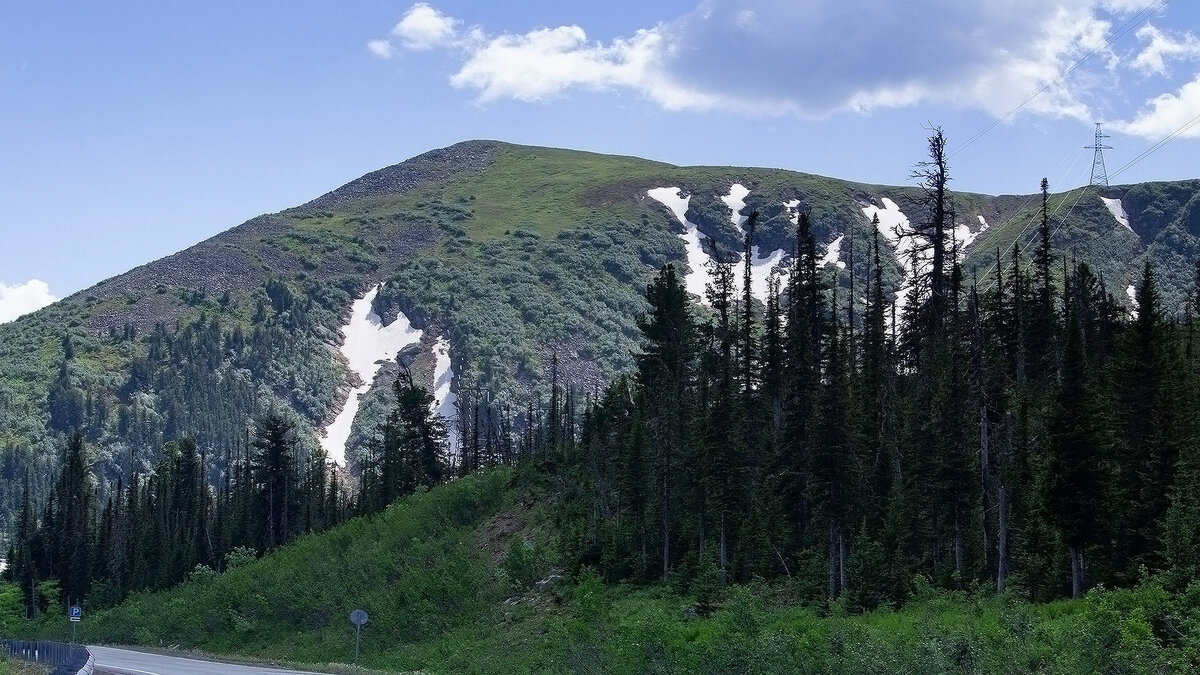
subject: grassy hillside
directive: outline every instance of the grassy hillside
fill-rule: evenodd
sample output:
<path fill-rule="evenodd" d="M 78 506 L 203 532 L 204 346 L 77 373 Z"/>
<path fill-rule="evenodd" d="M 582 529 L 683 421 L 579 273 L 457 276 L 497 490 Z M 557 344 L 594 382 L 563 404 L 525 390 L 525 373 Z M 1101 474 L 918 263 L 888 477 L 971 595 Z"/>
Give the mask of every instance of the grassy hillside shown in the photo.
<path fill-rule="evenodd" d="M 549 517 L 531 505 L 535 495 L 514 470 L 493 470 L 401 500 L 379 516 L 355 520 L 326 533 L 312 536 L 221 575 L 203 574 L 169 592 L 136 596 L 118 608 L 89 614 L 80 637 L 95 642 L 204 650 L 216 654 L 313 664 L 349 663 L 353 655 L 353 634 L 346 615 L 360 606 L 372 617 L 363 634 L 363 665 L 392 672 L 465 673 L 730 673 L 753 672 L 836 673 L 1185 673 L 1200 665 L 1200 587 L 1173 597 L 1151 580 L 1130 591 L 1094 591 L 1084 599 L 1033 606 L 983 590 L 977 595 L 936 591 L 921 583 L 906 606 L 850 617 L 839 607 L 804 606 L 795 599 L 805 594 L 799 580 L 724 589 L 715 579 L 684 592 L 672 585 L 607 585 L 587 569 L 570 575 L 557 568 Z M 40 630 L 62 632 L 64 624 L 54 616 Z"/>
<path fill-rule="evenodd" d="M 402 500 L 377 517 L 356 519 L 327 533 L 305 537 L 282 550 L 220 575 L 200 574 L 171 593 L 137 595 L 120 607 L 93 614 L 87 628 L 88 639 L 117 643 L 203 647 L 212 651 L 309 662 L 351 661 L 353 650 L 348 612 L 361 606 L 372 618 L 366 630 L 367 652 L 379 656 L 401 643 L 422 643 L 463 625 L 476 628 L 495 600 L 504 598 L 504 583 L 494 574 L 488 552 L 478 545 L 477 530 L 492 516 L 510 506 L 505 486 L 512 474 L 498 471 L 463 479 L 434 492 Z"/>
<path fill-rule="evenodd" d="M 556 357 L 563 377 L 586 391 L 630 369 L 645 284 L 660 265 L 685 261 L 679 225 L 665 208 L 645 195 L 648 188 L 676 185 L 692 197 L 688 217 L 728 250 L 740 248 L 722 197 L 736 181 L 752 189 L 747 204 L 762 211 L 758 242 L 766 249 L 792 249 L 794 236 L 782 203 L 795 200 L 811 214 L 819 247 L 848 232 L 855 241 L 853 269 L 867 270 L 871 229 L 860 207 L 892 198 L 914 222 L 923 217 L 917 188 L 866 185 L 791 171 L 737 167 L 680 167 L 643 159 L 470 140 L 373 172 L 302 206 L 258 217 L 167 258 L 144 265 L 0 328 L 0 529 L 7 529 L 26 471 L 37 495 L 44 495 L 67 429 L 80 427 L 98 452 L 93 459 L 104 482 L 152 467 L 165 440 L 192 435 L 211 459 L 214 481 L 224 469 L 217 460 L 241 442 L 248 416 L 271 405 L 292 408 L 308 436 L 334 418 L 344 369 L 335 356 L 339 327 L 352 299 L 382 281 L 379 307 L 389 321 L 400 309 L 431 334 L 449 338 L 459 388 L 477 388 L 482 398 L 519 409 L 544 392 L 550 364 Z M 1105 196 L 1124 198 L 1134 233 L 1118 224 L 1091 188 L 1052 195 L 1057 250 L 1089 261 L 1120 300 L 1146 257 L 1157 263 L 1166 305 L 1179 309 L 1192 284 L 1192 264 L 1200 251 L 1200 180 L 1113 187 Z M 995 196 L 955 194 L 957 220 L 974 224 L 981 215 L 991 226 L 968 251 L 967 266 L 986 278 L 998 250 L 1027 249 L 1041 200 L 1034 196 Z M 377 424 L 390 370 L 384 369 L 352 435 L 359 452 Z M 897 288 L 903 261 L 893 261 L 883 279 L 890 290 Z M 209 346 L 202 369 L 190 347 Z M 76 352 L 66 359 L 67 340 Z"/>

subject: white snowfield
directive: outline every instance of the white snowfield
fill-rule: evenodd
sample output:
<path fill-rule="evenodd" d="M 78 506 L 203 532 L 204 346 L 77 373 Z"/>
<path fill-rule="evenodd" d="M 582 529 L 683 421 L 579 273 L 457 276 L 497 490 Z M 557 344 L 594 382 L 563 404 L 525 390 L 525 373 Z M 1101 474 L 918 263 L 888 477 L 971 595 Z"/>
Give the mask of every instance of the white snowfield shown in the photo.
<path fill-rule="evenodd" d="M 827 245 L 825 254 L 821 262 L 822 266 L 835 265 L 842 269 L 846 269 L 846 264 L 840 260 L 840 249 L 845 235 L 840 235 Z"/>
<path fill-rule="evenodd" d="M 711 277 L 705 263 L 710 259 L 703 247 L 702 238 L 695 224 L 687 220 L 685 216 L 691 197 L 682 197 L 680 188 L 673 187 L 648 189 L 648 196 L 666 206 L 686 229 L 686 233 L 678 235 L 684 242 L 689 273 L 683 273 L 685 287 L 688 293 L 699 297 L 705 303 L 705 286 L 711 282 Z"/>
<path fill-rule="evenodd" d="M 865 203 L 860 209 L 868 220 L 879 218 L 878 230 L 904 268 L 905 276 L 896 298 L 897 312 L 902 312 L 910 291 L 915 268 L 917 274 L 927 272 L 932 262 L 932 251 L 921 249 L 919 238 L 909 220 L 892 199 L 885 197 L 880 200 L 882 207 Z M 689 272 L 685 276 L 685 286 L 688 292 L 699 297 L 707 304 L 703 289 L 713 280 L 706 266 L 710 258 L 696 225 L 685 218 L 691 197 L 683 197 L 678 187 L 659 187 L 647 191 L 648 196 L 667 207 L 687 231 L 679 236 L 685 243 Z M 755 245 L 751 258 L 753 273 L 751 292 L 757 298 L 766 302 L 769 275 L 773 270 L 786 280 L 787 268 L 780 265 L 786 252 L 781 249 L 765 255 Z M 744 236 L 747 217 L 740 213 L 751 190 L 735 182 L 721 199 L 731 211 L 730 220 Z M 978 237 L 990 227 L 983 215 L 978 215 L 979 228 L 974 231 L 967 223 L 956 223 L 952 230 L 961 258 Z M 844 270 L 847 264 L 841 260 L 841 248 L 845 237 L 843 233 L 827 244 L 820 263 L 822 267 L 832 265 Z M 799 199 L 783 203 L 791 223 L 796 224 L 799 216 Z M 736 293 L 741 293 L 741 271 L 735 277 Z"/>
<path fill-rule="evenodd" d="M 1132 318 L 1136 319 L 1138 318 L 1137 303 L 1137 289 L 1134 284 L 1130 284 L 1126 289 L 1126 293 L 1129 299 L 1130 306 L 1129 310 Z"/>
<path fill-rule="evenodd" d="M 1127 214 L 1120 199 L 1112 199 L 1101 197 L 1103 202 L 1113 217 L 1129 231 L 1134 232 L 1132 228 Z"/>
<path fill-rule="evenodd" d="M 358 384 L 350 389 L 340 412 L 321 434 L 320 442 L 329 460 L 345 467 L 346 446 L 353 423 L 361 404 L 360 398 L 369 391 L 376 375 L 384 363 L 394 360 L 404 348 L 420 342 L 423 332 L 412 326 L 408 318 L 401 312 L 391 324 L 384 326 L 380 317 L 372 308 L 372 303 L 379 290 L 378 285 L 352 303 L 350 320 L 342 327 L 343 343 L 340 349 L 350 372 L 349 380 Z M 440 395 L 435 395 L 435 411 L 452 419 L 454 415 L 454 394 L 450 393 L 453 375 L 450 371 L 449 344 L 440 338 L 435 354 L 438 368 L 435 372 L 436 386 Z M 443 404 L 448 401 L 451 413 L 447 416 Z"/>
<path fill-rule="evenodd" d="M 904 268 L 903 282 L 897 293 L 895 302 L 897 314 L 901 314 L 908 299 L 914 276 L 927 272 L 932 264 L 932 251 L 928 249 L 921 250 L 917 247 L 921 242 L 909 220 L 891 198 L 883 197 L 881 201 L 883 209 L 871 204 L 862 207 L 863 214 L 870 220 L 877 216 L 879 220 L 878 229 L 883 238 L 892 246 L 895 256 Z M 955 223 L 951 232 L 958 247 L 959 260 L 964 259 L 967 250 L 981 234 L 990 228 L 984 216 L 978 215 L 979 229 L 974 231 L 965 223 Z"/>
<path fill-rule="evenodd" d="M 745 199 L 751 191 L 738 183 L 734 183 L 730 188 L 730 193 L 720 198 L 731 211 L 731 221 L 738 229 L 744 233 L 744 225 L 748 218 L 740 213 L 746 207 Z"/>
<path fill-rule="evenodd" d="M 958 246 L 960 260 L 965 257 L 965 252 L 973 243 L 988 227 L 985 221 L 978 230 L 972 231 L 966 223 L 955 223 L 953 231 L 953 235 Z M 982 215 L 980 219 L 982 222 Z"/>
<path fill-rule="evenodd" d="M 383 325 L 380 316 L 372 309 L 372 302 L 380 289 L 377 285 L 352 304 L 350 320 L 342 327 L 343 341 L 340 350 L 346 360 L 352 381 L 357 377 L 358 384 L 351 389 L 339 414 L 325 429 L 321 438 L 321 444 L 329 460 L 344 466 L 346 446 L 354 419 L 360 407 L 360 397 L 369 390 L 376 374 L 385 361 L 393 360 L 401 350 L 421 339 L 422 331 L 414 328 L 402 312 L 388 327 Z"/>
<path fill-rule="evenodd" d="M 881 201 L 883 208 L 869 204 L 862 207 L 863 214 L 871 221 L 878 217 L 878 231 L 891 246 L 897 259 L 904 268 L 903 283 L 896 293 L 895 308 L 897 315 L 902 315 L 910 291 L 915 269 L 916 274 L 924 272 L 932 263 L 932 251 L 918 249 L 914 228 L 895 202 L 885 196 Z"/>
<path fill-rule="evenodd" d="M 458 452 L 458 427 L 455 421 L 457 417 L 457 395 L 452 391 L 453 373 L 449 351 L 449 341 L 443 337 L 438 337 L 434 349 L 435 360 L 434 383 L 434 400 L 435 413 L 447 421 L 447 439 L 448 451 L 453 456 Z"/>
<path fill-rule="evenodd" d="M 648 190 L 646 195 L 667 207 L 687 231 L 679 236 L 685 243 L 689 271 L 684 278 L 684 284 L 688 293 L 699 297 L 702 303 L 707 304 L 704 288 L 712 282 L 712 276 L 706 264 L 712 259 L 705 247 L 704 238 L 698 231 L 697 226 L 684 217 L 691 198 L 681 196 L 681 190 L 676 187 L 661 187 Z M 752 277 L 751 290 L 752 295 L 765 303 L 767 297 L 769 275 L 783 259 L 786 251 L 779 249 L 764 255 L 758 246 L 753 246 L 751 252 Z M 730 220 L 741 233 L 745 234 L 744 224 L 749 217 L 739 214 L 745 207 L 745 198 L 751 191 L 738 183 L 731 185 L 730 193 L 720 198 L 731 210 Z M 735 293 L 741 295 L 742 276 L 739 269 L 734 279 Z M 785 275 L 786 269 L 780 268 L 781 277 Z"/>
<path fill-rule="evenodd" d="M 757 299 L 765 303 L 767 299 L 769 287 L 769 274 L 782 261 L 785 251 L 781 248 L 764 255 L 759 246 L 755 245 L 751 249 L 751 264 L 752 268 L 751 293 Z M 735 182 L 730 188 L 730 192 L 721 198 L 731 211 L 730 219 L 744 238 L 746 233 L 745 224 L 749 218 L 740 213 L 746 206 L 745 199 L 750 193 L 749 189 Z M 735 292 L 740 295 L 743 291 L 742 285 L 743 279 L 739 269 L 735 279 Z M 781 279 L 786 277 L 786 267 L 779 269 Z"/>

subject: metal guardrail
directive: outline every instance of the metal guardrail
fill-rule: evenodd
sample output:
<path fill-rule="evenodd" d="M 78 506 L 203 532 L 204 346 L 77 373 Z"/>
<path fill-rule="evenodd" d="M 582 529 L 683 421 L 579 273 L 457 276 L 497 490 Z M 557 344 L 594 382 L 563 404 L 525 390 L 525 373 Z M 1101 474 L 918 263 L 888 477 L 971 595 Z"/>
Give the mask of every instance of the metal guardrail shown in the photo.
<path fill-rule="evenodd" d="M 40 641 L 5 640 L 2 644 L 5 652 L 14 657 L 56 666 L 50 675 L 92 675 L 94 668 L 94 658 L 86 647 L 55 642 Z"/>

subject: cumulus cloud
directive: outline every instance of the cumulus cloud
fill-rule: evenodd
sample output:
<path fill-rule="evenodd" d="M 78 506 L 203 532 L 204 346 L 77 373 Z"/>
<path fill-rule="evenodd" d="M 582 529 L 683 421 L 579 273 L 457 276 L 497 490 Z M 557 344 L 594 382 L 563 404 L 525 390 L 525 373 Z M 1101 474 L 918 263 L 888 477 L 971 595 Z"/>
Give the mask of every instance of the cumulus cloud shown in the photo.
<path fill-rule="evenodd" d="M 388 59 L 395 55 L 395 50 L 391 42 L 385 39 L 372 40 L 367 43 L 367 47 L 372 53 L 381 58 Z"/>
<path fill-rule="evenodd" d="M 451 85 L 474 92 L 479 103 L 501 100 L 544 101 L 574 90 L 632 92 L 669 110 L 725 110 L 758 116 L 794 115 L 813 119 L 848 111 L 860 113 L 930 103 L 984 110 L 1000 118 L 1022 103 L 1024 111 L 1092 122 L 1095 90 L 1115 83 L 1118 69 L 1165 70 L 1167 61 L 1189 57 L 1195 38 L 1142 31 L 1145 47 L 1130 66 L 1107 46 L 1116 22 L 1141 17 L 1145 0 L 911 0 L 901 3 L 884 0 L 703 0 L 686 15 L 607 41 L 592 40 L 581 26 L 542 27 L 523 33 L 491 33 L 446 15 L 424 2 L 412 6 L 388 38 L 370 49 L 385 58 L 398 49 L 447 48 L 459 58 L 459 67 L 450 77 Z M 1087 67 L 1072 67 L 1083 58 Z"/>
<path fill-rule="evenodd" d="M 458 40 L 458 28 L 461 22 L 442 13 L 423 1 L 412 6 L 393 29 L 391 34 L 400 39 L 404 47 L 415 50 L 425 50 L 437 47 L 451 46 Z"/>
<path fill-rule="evenodd" d="M 471 49 L 461 68 L 450 78 L 453 86 L 477 90 L 479 102 L 488 102 L 503 98 L 532 101 L 550 98 L 572 87 L 579 87 L 592 90 L 631 89 L 642 92 L 667 109 L 706 108 L 717 105 L 718 97 L 692 88 L 679 86 L 657 66 L 664 50 L 668 49 L 660 32 L 651 30 L 638 31 L 632 38 L 615 40 L 609 44 L 590 43 L 583 29 L 576 25 L 535 30 L 523 35 L 503 35 L 487 39 Z"/>
<path fill-rule="evenodd" d="M 1190 124 L 1190 128 L 1179 135 L 1184 138 L 1200 138 L 1200 124 L 1194 123 L 1200 110 L 1200 73 L 1195 79 L 1185 84 L 1176 92 L 1163 94 L 1149 101 L 1148 105 L 1130 121 L 1117 124 L 1117 129 L 1125 133 L 1153 140 L 1163 139 Z"/>
<path fill-rule="evenodd" d="M 8 322 L 55 302 L 57 298 L 52 295 L 47 284 L 41 280 L 33 279 L 23 284 L 11 286 L 0 283 L 0 323 Z"/>
<path fill-rule="evenodd" d="M 1137 37 L 1147 44 L 1132 62 L 1131 67 L 1146 75 L 1168 75 L 1167 61 L 1200 59 L 1200 40 L 1189 32 L 1178 37 L 1174 37 L 1152 25 L 1148 24 L 1137 31 Z"/>

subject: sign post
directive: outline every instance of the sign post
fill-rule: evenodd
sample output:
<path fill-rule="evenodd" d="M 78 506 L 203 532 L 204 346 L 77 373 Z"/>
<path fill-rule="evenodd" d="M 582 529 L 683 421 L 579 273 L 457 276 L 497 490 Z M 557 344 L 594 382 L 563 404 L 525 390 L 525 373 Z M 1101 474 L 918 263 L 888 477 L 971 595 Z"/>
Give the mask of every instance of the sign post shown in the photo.
<path fill-rule="evenodd" d="M 82 613 L 81 607 L 77 605 L 73 605 L 69 607 L 68 614 L 72 627 L 72 634 L 71 645 L 74 646 L 76 641 L 76 632 L 78 624 L 81 621 Z"/>
<path fill-rule="evenodd" d="M 361 627 L 367 623 L 369 619 L 367 613 L 361 609 L 355 609 L 350 614 L 349 618 L 351 623 L 355 626 L 356 630 L 355 656 L 354 665 L 358 667 L 360 640 Z"/>

